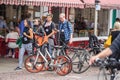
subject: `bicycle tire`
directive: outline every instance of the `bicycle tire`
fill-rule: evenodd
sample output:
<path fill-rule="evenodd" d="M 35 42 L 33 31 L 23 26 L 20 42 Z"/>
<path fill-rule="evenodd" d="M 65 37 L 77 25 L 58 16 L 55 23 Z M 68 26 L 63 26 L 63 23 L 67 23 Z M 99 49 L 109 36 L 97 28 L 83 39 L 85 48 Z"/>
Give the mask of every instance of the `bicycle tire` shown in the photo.
<path fill-rule="evenodd" d="M 90 57 L 89 53 L 86 53 L 85 49 L 83 52 L 78 55 L 77 54 L 79 53 L 77 53 L 73 56 L 77 55 L 75 58 L 76 61 L 72 60 L 72 67 L 73 69 L 72 70 L 73 72 L 78 74 L 82 73 L 86 71 L 90 68 L 89 61 Z M 78 58 L 78 59 L 77 60 L 77 58 Z"/>
<path fill-rule="evenodd" d="M 44 66 L 44 62 L 42 57 L 40 56 L 39 56 L 37 61 L 35 65 L 34 64 L 35 58 L 36 60 L 37 55 L 32 55 L 27 58 L 26 59 L 24 63 L 25 67 L 25 69 L 29 72 L 33 73 L 37 73 L 43 70 Z"/>
<path fill-rule="evenodd" d="M 61 65 L 58 67 L 57 66 L 55 70 L 58 75 L 63 76 L 64 76 L 70 73 L 72 69 L 72 65 L 69 61 L 69 59 L 68 59 L 64 56 L 58 56 L 55 61 L 56 66 L 57 65 Z"/>
<path fill-rule="evenodd" d="M 72 69 L 72 62 L 71 58 L 67 55 L 65 56 L 69 61 L 70 64 L 71 62 L 70 70 L 68 74 L 71 73 Z"/>
<path fill-rule="evenodd" d="M 110 80 L 110 75 L 107 75 L 106 70 L 104 67 L 103 69 L 101 69 L 98 76 L 98 80 Z M 109 77 L 108 78 L 108 76 L 109 76 Z"/>
<path fill-rule="evenodd" d="M 70 57 L 66 54 L 64 50 L 60 50 L 58 54 L 60 54 L 57 56 L 63 56 L 67 58 L 70 63 L 72 63 L 72 61 Z M 70 70 L 68 74 L 71 72 L 72 68 L 72 66 L 70 66 Z"/>

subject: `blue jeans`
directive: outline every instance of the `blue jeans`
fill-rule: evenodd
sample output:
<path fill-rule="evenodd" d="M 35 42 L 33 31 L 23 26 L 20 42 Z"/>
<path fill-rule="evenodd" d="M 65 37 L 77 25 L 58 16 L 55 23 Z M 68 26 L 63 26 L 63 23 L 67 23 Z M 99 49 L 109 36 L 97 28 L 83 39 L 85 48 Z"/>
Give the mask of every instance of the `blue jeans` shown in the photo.
<path fill-rule="evenodd" d="M 29 56 L 32 52 L 32 43 L 27 43 L 29 44 L 22 44 L 22 45 L 19 51 L 19 66 L 21 69 L 23 65 L 23 61 L 25 50 L 26 50 Z"/>
<path fill-rule="evenodd" d="M 48 49 L 51 56 L 52 56 L 53 51 L 53 47 L 51 46 L 54 46 L 54 39 L 49 38 L 48 41 Z"/>

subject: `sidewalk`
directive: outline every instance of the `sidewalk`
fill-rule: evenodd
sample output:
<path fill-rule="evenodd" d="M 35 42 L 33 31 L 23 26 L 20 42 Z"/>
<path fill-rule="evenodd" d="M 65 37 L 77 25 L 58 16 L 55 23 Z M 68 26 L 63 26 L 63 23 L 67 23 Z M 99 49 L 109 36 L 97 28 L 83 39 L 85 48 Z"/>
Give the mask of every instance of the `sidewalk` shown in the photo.
<path fill-rule="evenodd" d="M 0 73 L 13 72 L 15 71 L 13 70 L 17 67 L 18 63 L 18 59 L 6 58 L 0 58 Z"/>
<path fill-rule="evenodd" d="M 49 72 L 51 71 L 47 71 L 38 73 L 31 73 L 27 71 L 24 69 L 21 71 L 15 71 L 14 69 L 17 67 L 18 63 L 18 59 L 6 58 L 0 58 L 0 80 L 21 80 L 20 76 L 21 77 L 23 77 L 22 80 L 81 80 L 79 79 L 86 80 L 96 80 L 96 74 L 94 74 L 95 73 L 97 72 L 95 67 L 95 71 L 94 73 L 93 72 L 94 71 L 90 69 L 86 72 L 82 74 L 76 74 L 72 72 L 69 74 L 65 76 L 61 76 L 57 75 L 55 71 Z M 92 72 L 92 75 L 91 73 Z"/>

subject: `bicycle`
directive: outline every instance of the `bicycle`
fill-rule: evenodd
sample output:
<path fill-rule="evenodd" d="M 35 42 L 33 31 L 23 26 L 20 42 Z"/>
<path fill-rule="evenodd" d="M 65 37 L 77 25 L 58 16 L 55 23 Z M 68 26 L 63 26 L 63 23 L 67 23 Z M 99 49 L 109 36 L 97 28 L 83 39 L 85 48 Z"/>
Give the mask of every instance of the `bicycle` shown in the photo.
<path fill-rule="evenodd" d="M 88 48 L 90 48 L 90 51 L 89 52 L 91 56 L 93 56 L 97 54 L 103 50 L 105 48 L 103 47 L 104 41 L 102 40 L 98 40 L 97 36 L 96 36 L 92 34 L 90 34 L 89 37 L 89 43 Z"/>
<path fill-rule="evenodd" d="M 118 69 L 120 65 L 120 61 L 119 63 L 116 59 L 112 58 L 108 58 L 104 59 L 103 60 L 101 59 L 97 59 L 96 62 L 99 66 L 100 65 L 99 71 L 100 70 L 98 78 L 98 80 L 119 80 L 120 78 L 117 76 L 119 75 L 118 72 L 119 69 Z M 107 75 L 107 70 L 111 71 L 110 72 L 110 75 Z"/>
<path fill-rule="evenodd" d="M 69 72 L 70 74 L 72 64 L 71 63 L 69 59 L 64 56 L 57 56 L 57 57 L 53 59 L 48 50 L 46 45 L 45 44 L 48 44 L 46 43 L 44 44 L 44 48 L 43 46 L 39 46 L 37 45 L 35 46 L 36 50 L 34 53 L 36 53 L 36 54 L 29 56 L 25 61 L 25 67 L 27 70 L 28 71 L 34 73 L 35 73 L 39 72 L 43 70 L 43 68 L 46 68 L 53 67 L 57 74 L 63 76 L 68 74 Z M 42 47 L 43 47 L 43 50 L 41 51 Z M 43 52 L 41 52 L 44 51 L 44 55 Z"/>
<path fill-rule="evenodd" d="M 73 72 L 79 74 L 84 72 L 88 70 L 90 66 L 89 63 L 90 56 L 88 50 L 84 49 L 85 48 L 74 47 L 70 48 L 69 46 L 69 50 L 72 52 L 70 53 L 74 55 L 72 57 L 71 55 L 72 65 L 73 69 L 72 70 Z"/>
<path fill-rule="evenodd" d="M 89 65 L 88 60 L 89 62 L 90 56 L 88 50 L 87 50 L 83 48 L 77 47 L 73 47 L 67 46 L 63 41 L 63 46 L 57 46 L 60 48 L 57 50 L 53 50 L 56 51 L 57 56 L 58 55 L 62 55 L 67 57 L 67 58 L 71 60 L 72 64 L 72 70 L 74 73 L 78 73 L 79 74 L 84 72 L 88 70 L 90 66 Z M 70 52 L 70 55 L 66 55 L 68 54 L 64 51 L 66 50 Z"/>

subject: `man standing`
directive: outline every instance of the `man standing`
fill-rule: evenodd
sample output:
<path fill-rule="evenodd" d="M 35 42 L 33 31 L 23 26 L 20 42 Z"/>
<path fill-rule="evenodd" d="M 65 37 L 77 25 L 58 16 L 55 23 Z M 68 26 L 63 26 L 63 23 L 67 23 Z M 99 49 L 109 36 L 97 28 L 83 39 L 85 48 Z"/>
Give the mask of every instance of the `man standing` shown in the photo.
<path fill-rule="evenodd" d="M 60 40 L 59 44 L 62 45 L 63 45 L 63 43 L 67 44 L 70 43 L 71 44 L 72 43 L 72 39 L 73 35 L 72 25 L 69 21 L 65 19 L 65 14 L 63 13 L 62 12 L 59 16 L 60 21 L 59 26 L 59 40 Z"/>

